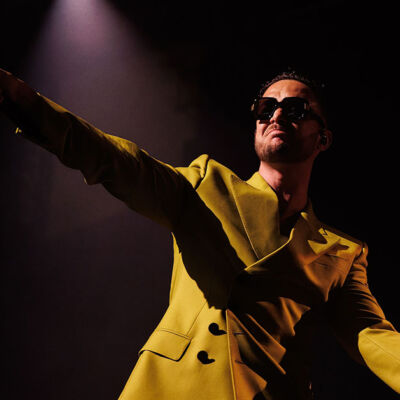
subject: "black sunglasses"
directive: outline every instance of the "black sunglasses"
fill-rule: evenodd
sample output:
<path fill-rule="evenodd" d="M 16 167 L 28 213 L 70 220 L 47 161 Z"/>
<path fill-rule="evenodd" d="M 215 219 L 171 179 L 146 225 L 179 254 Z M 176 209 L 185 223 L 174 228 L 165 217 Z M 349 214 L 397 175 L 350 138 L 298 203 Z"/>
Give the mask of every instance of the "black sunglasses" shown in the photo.
<path fill-rule="evenodd" d="M 325 128 L 325 124 L 321 117 L 314 112 L 311 108 L 308 101 L 306 99 L 298 97 L 288 97 L 279 102 L 274 98 L 268 97 L 262 97 L 255 100 L 251 108 L 251 110 L 256 120 L 270 120 L 277 109 L 282 108 L 283 115 L 292 122 L 301 120 L 310 117 L 316 120 Z"/>

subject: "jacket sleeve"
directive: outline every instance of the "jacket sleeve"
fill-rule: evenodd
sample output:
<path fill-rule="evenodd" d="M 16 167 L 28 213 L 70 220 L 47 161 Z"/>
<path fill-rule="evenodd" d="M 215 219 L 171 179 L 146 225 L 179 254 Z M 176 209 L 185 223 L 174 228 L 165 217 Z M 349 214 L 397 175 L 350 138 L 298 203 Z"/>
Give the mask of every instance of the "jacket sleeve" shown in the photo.
<path fill-rule="evenodd" d="M 332 297 L 329 302 L 330 320 L 338 340 L 355 360 L 367 366 L 381 379 L 396 392 L 400 394 L 400 334 L 386 318 L 380 306 L 368 287 L 366 268 L 367 264 L 368 246 L 364 243 L 360 254 L 355 259 L 344 284 Z"/>
<path fill-rule="evenodd" d="M 36 99 L 30 107 L 28 113 L 20 113 L 17 106 L 10 108 L 13 119 L 22 129 L 17 128 L 17 133 L 37 144 L 56 155 L 63 164 L 71 168 L 78 169 L 82 172 L 85 182 L 89 185 L 100 183 L 114 196 L 126 203 L 128 207 L 164 226 L 173 231 L 179 220 L 180 213 L 185 201 L 187 191 L 193 189 L 203 177 L 208 159 L 208 155 L 202 155 L 192 163 L 189 167 L 177 169 L 152 157 L 133 142 L 103 132 L 59 105 L 37 93 Z M 186 173 L 189 179 L 184 178 Z"/>

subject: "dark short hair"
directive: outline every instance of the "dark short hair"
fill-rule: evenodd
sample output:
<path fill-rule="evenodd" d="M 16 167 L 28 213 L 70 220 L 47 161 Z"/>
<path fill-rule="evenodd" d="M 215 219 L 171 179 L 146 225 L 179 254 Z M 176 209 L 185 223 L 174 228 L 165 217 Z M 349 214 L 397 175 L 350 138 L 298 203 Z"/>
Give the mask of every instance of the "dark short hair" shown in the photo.
<path fill-rule="evenodd" d="M 296 80 L 303 83 L 310 88 L 316 99 L 321 109 L 324 118 L 327 120 L 326 93 L 325 95 L 325 84 L 322 83 L 294 70 L 282 72 L 277 75 L 270 80 L 262 84 L 258 93 L 257 98 L 261 98 L 267 89 L 273 84 L 279 81 L 284 80 Z"/>

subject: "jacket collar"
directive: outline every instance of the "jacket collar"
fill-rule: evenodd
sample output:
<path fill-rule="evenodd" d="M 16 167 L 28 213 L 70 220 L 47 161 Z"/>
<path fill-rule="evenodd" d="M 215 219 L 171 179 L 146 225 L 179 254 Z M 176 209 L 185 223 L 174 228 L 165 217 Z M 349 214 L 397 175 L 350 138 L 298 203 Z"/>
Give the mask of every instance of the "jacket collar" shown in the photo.
<path fill-rule="evenodd" d="M 300 214 L 290 234 L 289 239 L 280 236 L 279 227 L 278 198 L 274 192 L 257 170 L 246 182 L 231 174 L 232 188 L 241 220 L 253 250 L 258 260 L 248 268 L 255 267 L 283 249 L 287 247 L 299 262 L 306 264 L 311 262 L 327 251 L 339 241 L 340 237 L 326 231 L 315 215 L 310 199 L 305 209 Z M 273 242 L 267 241 L 271 237 L 275 238 Z"/>

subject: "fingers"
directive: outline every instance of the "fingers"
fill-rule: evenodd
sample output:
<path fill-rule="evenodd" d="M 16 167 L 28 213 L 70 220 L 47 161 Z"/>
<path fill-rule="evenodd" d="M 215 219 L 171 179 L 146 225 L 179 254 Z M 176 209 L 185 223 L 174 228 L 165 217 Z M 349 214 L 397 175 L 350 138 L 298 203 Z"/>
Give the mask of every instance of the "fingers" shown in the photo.
<path fill-rule="evenodd" d="M 9 72 L 4 70 L 0 68 L 0 104 L 3 105 L 9 101 L 16 104 L 23 105 L 26 100 L 26 97 L 30 99 L 31 92 L 34 90 L 32 89 L 20 79 L 19 79 Z"/>
<path fill-rule="evenodd" d="M 11 73 L 1 68 L 0 69 L 0 75 L 12 75 Z"/>
<path fill-rule="evenodd" d="M 7 71 L 4 70 L 0 68 L 0 105 L 3 104 L 3 103 L 5 99 L 5 89 L 7 85 L 7 82 L 8 78 L 11 74 Z"/>

